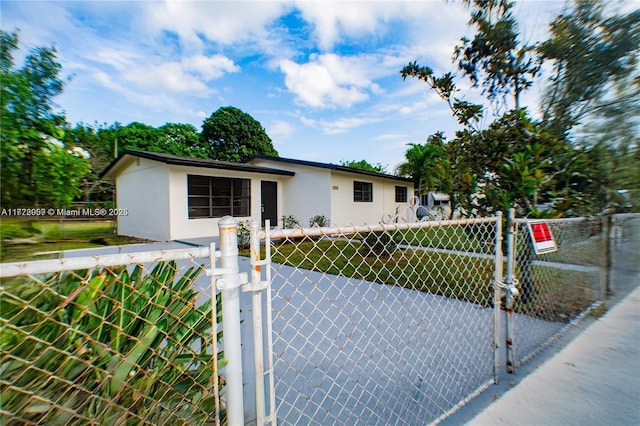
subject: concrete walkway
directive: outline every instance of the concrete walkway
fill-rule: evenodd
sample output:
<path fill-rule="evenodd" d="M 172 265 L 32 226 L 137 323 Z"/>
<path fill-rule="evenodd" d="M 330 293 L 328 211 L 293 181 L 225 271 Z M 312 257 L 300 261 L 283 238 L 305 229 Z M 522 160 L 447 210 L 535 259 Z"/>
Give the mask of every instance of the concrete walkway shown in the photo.
<path fill-rule="evenodd" d="M 565 348 L 518 384 L 468 423 L 472 425 L 633 425 L 640 425 L 640 287 L 638 287 L 604 316 L 591 325 Z"/>

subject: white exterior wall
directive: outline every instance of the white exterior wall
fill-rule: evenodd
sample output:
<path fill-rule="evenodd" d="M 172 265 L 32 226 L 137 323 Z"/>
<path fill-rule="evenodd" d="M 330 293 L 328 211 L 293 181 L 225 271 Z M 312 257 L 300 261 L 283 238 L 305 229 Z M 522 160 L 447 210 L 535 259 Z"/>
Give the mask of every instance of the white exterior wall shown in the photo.
<path fill-rule="evenodd" d="M 170 192 L 171 196 L 170 215 L 171 219 L 170 234 L 172 240 L 190 238 L 194 238 L 219 235 L 218 223 L 220 218 L 205 218 L 189 219 L 188 215 L 187 174 L 193 175 L 251 179 L 251 215 L 247 217 L 235 217 L 237 221 L 252 220 L 261 221 L 261 181 L 278 181 L 278 213 L 283 212 L 283 176 L 276 175 L 251 173 L 219 169 L 193 168 L 182 166 L 170 166 Z"/>
<path fill-rule="evenodd" d="M 282 179 L 283 183 L 279 187 L 278 201 L 283 207 L 278 209 L 279 226 L 281 226 L 280 217 L 285 216 L 294 216 L 300 223 L 301 227 L 307 227 L 311 218 L 317 215 L 323 215 L 333 223 L 331 204 L 331 171 L 327 169 L 296 164 L 278 163 L 256 159 L 251 164 L 258 166 L 273 167 L 295 172 L 295 176 Z"/>
<path fill-rule="evenodd" d="M 407 205 L 407 203 L 395 203 L 395 186 L 407 186 L 408 202 L 413 193 L 413 184 L 409 182 L 397 181 L 372 176 L 352 174 L 338 171 L 333 171 L 331 181 L 331 217 L 334 224 L 340 226 L 351 224 L 355 225 L 372 224 L 380 223 L 384 215 L 389 214 L 394 215 L 401 208 Z M 353 189 L 354 181 L 372 183 L 373 195 L 373 202 L 355 202 L 353 198 Z"/>
<path fill-rule="evenodd" d="M 136 158 L 120 172 L 116 180 L 116 191 L 117 207 L 128 211 L 128 215 L 118 216 L 117 221 L 119 234 L 163 241 L 170 239 L 169 218 L 169 171 L 165 164 L 158 162 L 141 158 Z"/>

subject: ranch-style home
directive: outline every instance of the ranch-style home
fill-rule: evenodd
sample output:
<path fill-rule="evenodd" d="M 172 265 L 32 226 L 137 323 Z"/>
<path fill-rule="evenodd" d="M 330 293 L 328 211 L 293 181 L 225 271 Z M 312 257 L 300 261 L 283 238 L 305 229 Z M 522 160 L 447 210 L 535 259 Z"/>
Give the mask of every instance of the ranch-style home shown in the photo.
<path fill-rule="evenodd" d="M 128 213 L 118 216 L 118 234 L 167 241 L 218 235 L 218 220 L 228 214 L 239 220 L 257 220 L 263 225 L 268 218 L 272 226 L 280 226 L 282 216 L 293 216 L 304 226 L 308 226 L 310 218 L 317 215 L 325 216 L 334 225 L 347 225 L 378 224 L 384 215 L 394 214 L 407 203 L 414 193 L 414 185 L 411 179 L 358 170 L 338 165 L 283 158 L 255 157 L 244 163 L 236 163 L 184 157 L 150 152 L 127 150 L 111 163 L 101 174 L 101 178 L 115 180 L 117 208 Z"/>

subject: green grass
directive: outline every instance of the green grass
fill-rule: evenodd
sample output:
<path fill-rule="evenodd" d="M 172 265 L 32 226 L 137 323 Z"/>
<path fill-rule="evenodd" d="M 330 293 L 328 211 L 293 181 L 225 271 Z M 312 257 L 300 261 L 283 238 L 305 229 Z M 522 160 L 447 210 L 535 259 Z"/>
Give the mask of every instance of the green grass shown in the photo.
<path fill-rule="evenodd" d="M 493 253 L 494 247 L 494 228 L 485 224 L 479 225 L 453 226 L 413 229 L 397 231 L 393 234 L 393 238 L 398 244 L 402 244 L 420 247 L 424 247 L 480 253 Z"/>
<path fill-rule="evenodd" d="M 307 240 L 301 241 L 290 241 L 272 246 L 272 261 L 276 263 L 383 284 L 392 285 L 471 302 L 487 307 L 492 306 L 493 292 L 494 262 L 492 258 L 483 259 L 460 254 L 397 248 L 391 256 L 365 257 L 362 243 L 358 240 Z M 532 271 L 534 291 L 531 298 L 525 303 L 522 298 L 517 299 L 514 309 L 518 313 L 552 321 L 567 322 L 589 307 L 598 297 L 592 277 L 585 273 L 537 265 L 532 265 Z M 243 251 L 242 255 L 248 255 L 248 251 Z M 521 275 L 518 269 L 516 275 Z"/>
<path fill-rule="evenodd" d="M 529 302 L 525 304 L 525 299 L 521 297 L 516 301 L 514 308 L 516 312 L 550 321 L 567 322 L 574 318 L 600 298 L 597 289 L 598 284 L 593 281 L 599 278 L 586 273 L 577 271 L 571 271 L 537 265 L 533 265 L 531 271 L 533 292 Z M 515 275 L 519 275 L 517 270 Z"/>
<path fill-rule="evenodd" d="M 274 246 L 272 253 L 272 261 L 292 266 L 384 284 L 394 285 L 468 301 L 488 307 L 492 301 L 493 260 L 489 259 L 481 259 L 447 253 L 438 253 L 412 249 L 397 249 L 390 257 L 364 257 L 361 253 L 362 244 L 358 241 L 325 240 L 317 241 L 292 242 Z"/>
<path fill-rule="evenodd" d="M 121 245 L 135 243 L 143 240 L 113 234 L 114 225 L 112 221 L 66 221 L 62 223 L 60 221 L 28 220 L 21 218 L 1 218 L 0 223 L 0 262 L 24 261 L 59 257 L 59 251 L 87 248 L 94 248 L 109 245 Z"/>

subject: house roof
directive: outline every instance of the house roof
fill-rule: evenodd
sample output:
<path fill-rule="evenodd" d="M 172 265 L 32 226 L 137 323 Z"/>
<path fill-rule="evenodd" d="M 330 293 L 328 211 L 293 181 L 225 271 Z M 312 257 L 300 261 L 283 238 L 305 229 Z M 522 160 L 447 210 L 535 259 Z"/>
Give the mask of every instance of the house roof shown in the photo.
<path fill-rule="evenodd" d="M 223 161 L 178 156 L 167 154 L 133 150 L 126 150 L 113 161 L 100 173 L 99 177 L 110 179 L 114 178 L 120 168 L 128 159 L 135 158 L 143 158 L 160 162 L 170 165 L 176 165 L 200 168 L 222 169 L 255 173 L 270 174 L 289 176 L 295 176 L 294 172 L 272 168 L 252 165 L 244 163 L 227 162 Z"/>
<path fill-rule="evenodd" d="M 301 160 L 278 157 L 260 156 L 255 156 L 246 161 L 249 163 L 255 160 L 264 160 L 276 162 L 300 165 L 327 169 L 357 174 L 365 175 L 373 177 L 379 177 L 406 182 L 414 182 L 411 178 L 402 177 L 394 175 L 366 171 L 345 166 L 328 163 L 324 163 Z"/>

